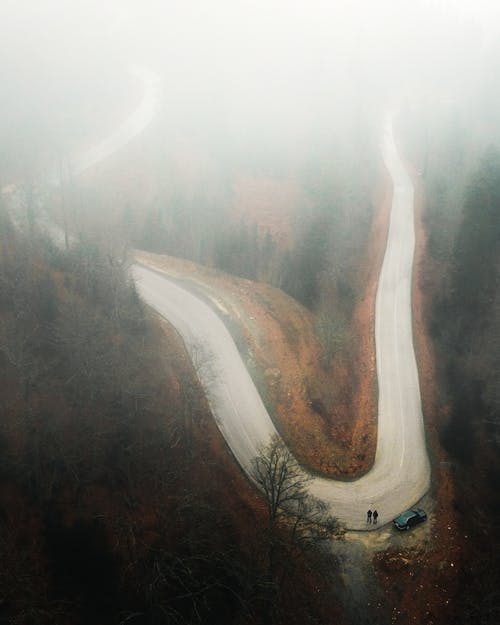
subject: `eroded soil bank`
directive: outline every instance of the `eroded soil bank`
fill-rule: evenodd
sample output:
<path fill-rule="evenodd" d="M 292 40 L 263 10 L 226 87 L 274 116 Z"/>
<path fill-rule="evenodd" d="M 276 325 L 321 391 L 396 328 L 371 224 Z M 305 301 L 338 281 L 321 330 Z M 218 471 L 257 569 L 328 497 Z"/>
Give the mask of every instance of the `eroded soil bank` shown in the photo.
<path fill-rule="evenodd" d="M 280 290 L 263 283 L 258 283 L 243 279 L 181 259 L 138 251 L 135 256 L 138 261 L 182 282 L 186 287 L 202 295 L 221 315 L 233 334 L 252 376 L 277 427 L 302 464 L 313 470 L 334 478 L 355 478 L 368 471 L 373 462 L 376 440 L 376 403 L 377 399 L 374 330 L 375 299 L 379 269 L 383 258 L 392 193 L 390 180 L 386 174 L 377 195 L 377 209 L 374 216 L 366 253 L 360 255 L 360 282 L 363 286 L 361 296 L 356 304 L 350 331 L 350 339 L 328 369 L 321 365 L 322 350 L 314 332 L 315 320 L 314 315 Z"/>

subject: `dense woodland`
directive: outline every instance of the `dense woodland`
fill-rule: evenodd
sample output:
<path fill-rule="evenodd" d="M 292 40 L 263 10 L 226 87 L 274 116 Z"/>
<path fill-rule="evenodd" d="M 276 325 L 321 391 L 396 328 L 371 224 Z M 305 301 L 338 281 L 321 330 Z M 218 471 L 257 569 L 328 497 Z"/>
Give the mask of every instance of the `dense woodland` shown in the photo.
<path fill-rule="evenodd" d="M 428 299 L 428 328 L 434 343 L 442 396 L 447 415 L 439 425 L 441 443 L 451 458 L 456 492 L 454 513 L 460 516 L 464 529 L 475 542 L 469 557 L 470 566 L 463 574 L 463 592 L 457 600 L 459 622 L 492 624 L 498 622 L 500 554 L 498 531 L 495 520 L 500 512 L 498 485 L 500 478 L 500 144 L 499 122 L 500 98 L 498 89 L 491 89 L 486 97 L 481 82 L 496 75 L 498 49 L 484 61 L 474 77 L 475 88 L 461 101 L 451 101 L 431 110 L 427 103 L 406 112 L 399 127 L 409 157 L 420 171 L 425 192 L 425 224 L 427 232 L 428 273 L 423 277 Z M 466 73 L 464 80 L 473 80 Z"/>
<path fill-rule="evenodd" d="M 282 512 L 288 502 L 262 497 L 241 477 L 211 420 L 194 372 L 174 334 L 165 335 L 144 309 L 127 275 L 127 255 L 114 253 L 110 246 L 83 239 L 64 252 L 37 230 L 19 232 L 2 209 L 0 216 L 0 390 L 2 398 L 0 488 L 0 619 L 11 624 L 200 623 L 325 623 L 327 614 L 339 613 L 335 562 L 321 546 L 338 528 L 313 502 L 308 503 L 303 484 L 296 482 L 292 458 L 275 449 L 288 492 L 299 506 L 292 518 Z M 259 463 L 261 479 L 266 480 L 266 465 L 273 454 L 264 449 Z"/>

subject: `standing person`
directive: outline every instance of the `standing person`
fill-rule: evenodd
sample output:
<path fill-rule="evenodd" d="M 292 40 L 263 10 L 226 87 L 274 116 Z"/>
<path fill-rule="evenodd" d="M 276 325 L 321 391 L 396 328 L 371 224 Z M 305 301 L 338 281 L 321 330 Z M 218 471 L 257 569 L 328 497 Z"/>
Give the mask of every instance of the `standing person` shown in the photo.
<path fill-rule="evenodd" d="M 374 510 L 372 515 L 373 517 L 373 523 L 376 524 L 377 524 L 378 517 L 378 513 L 377 510 Z"/>
<path fill-rule="evenodd" d="M 372 512 L 370 508 L 367 512 L 367 521 L 366 521 L 369 525 L 372 521 Z"/>

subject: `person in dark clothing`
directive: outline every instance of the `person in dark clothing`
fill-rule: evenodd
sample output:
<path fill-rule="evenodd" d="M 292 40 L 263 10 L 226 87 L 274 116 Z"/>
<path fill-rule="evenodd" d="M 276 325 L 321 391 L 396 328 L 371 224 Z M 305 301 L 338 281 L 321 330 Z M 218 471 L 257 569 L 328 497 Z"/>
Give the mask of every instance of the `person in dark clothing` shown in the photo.
<path fill-rule="evenodd" d="M 367 523 L 371 523 L 372 521 L 372 512 L 370 508 L 367 512 Z"/>
<path fill-rule="evenodd" d="M 377 510 L 374 510 L 372 515 L 373 517 L 373 523 L 376 524 L 377 524 L 378 517 L 378 513 Z"/>

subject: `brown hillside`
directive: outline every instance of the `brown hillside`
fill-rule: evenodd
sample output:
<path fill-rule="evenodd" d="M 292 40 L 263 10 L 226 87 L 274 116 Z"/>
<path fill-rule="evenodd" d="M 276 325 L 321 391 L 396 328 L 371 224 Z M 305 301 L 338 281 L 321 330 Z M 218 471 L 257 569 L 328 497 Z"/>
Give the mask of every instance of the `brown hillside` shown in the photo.
<path fill-rule="evenodd" d="M 304 465 L 331 477 L 356 477 L 367 471 L 373 462 L 376 437 L 376 386 L 373 330 L 374 306 L 379 267 L 383 256 L 391 194 L 387 178 L 378 196 L 378 209 L 371 230 L 365 262 L 360 269 L 360 281 L 364 286 L 363 295 L 355 309 L 351 347 L 339 356 L 329 371 L 320 366 L 321 348 L 314 334 L 314 315 L 281 291 L 266 284 L 248 281 L 180 259 L 142 252 L 135 253 L 137 260 L 184 282 L 188 289 L 203 293 L 244 341 L 237 341 L 249 368 L 279 431 L 293 447 L 297 456 Z"/>

